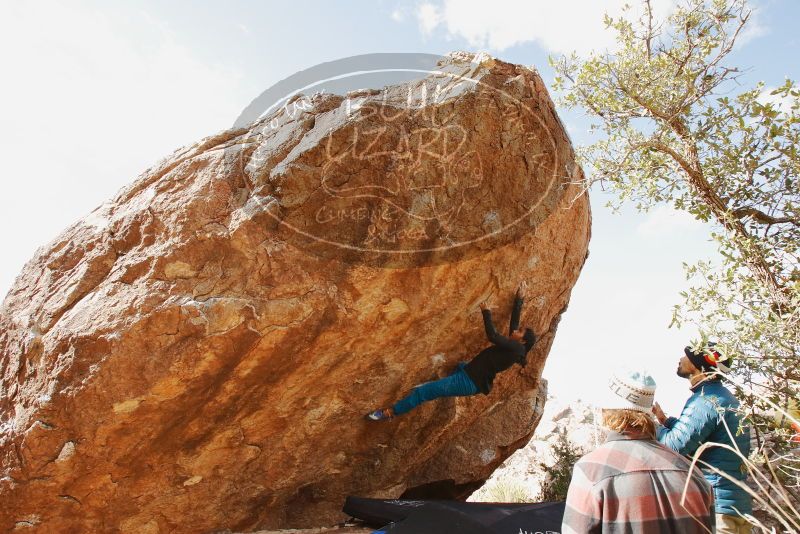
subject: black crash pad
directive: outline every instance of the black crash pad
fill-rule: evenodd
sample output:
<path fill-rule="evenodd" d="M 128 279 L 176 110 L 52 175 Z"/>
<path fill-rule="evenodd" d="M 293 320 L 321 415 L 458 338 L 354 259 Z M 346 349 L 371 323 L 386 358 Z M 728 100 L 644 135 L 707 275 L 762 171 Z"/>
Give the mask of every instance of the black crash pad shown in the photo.
<path fill-rule="evenodd" d="M 479 503 L 455 501 L 389 500 L 352 497 L 347 497 L 343 512 L 361 520 L 372 527 L 381 529 L 387 534 L 446 534 L 450 532 L 462 534 L 559 534 L 565 506 L 563 502 L 523 503 Z"/>

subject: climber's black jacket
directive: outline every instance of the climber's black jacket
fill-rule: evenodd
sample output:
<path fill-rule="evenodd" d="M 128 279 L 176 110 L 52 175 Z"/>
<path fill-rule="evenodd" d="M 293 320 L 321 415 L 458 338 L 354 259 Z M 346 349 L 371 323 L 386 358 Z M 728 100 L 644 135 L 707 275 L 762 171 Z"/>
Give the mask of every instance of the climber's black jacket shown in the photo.
<path fill-rule="evenodd" d="M 496 375 L 517 363 L 524 367 L 526 363 L 526 355 L 536 342 L 536 338 L 532 330 L 528 329 L 526 331 L 524 344 L 499 334 L 495 329 L 492 320 L 491 311 L 487 309 L 482 311 L 485 330 L 488 339 L 492 344 L 474 357 L 465 367 L 465 371 L 481 393 L 486 394 L 491 390 L 493 381 Z M 509 329 L 509 335 L 518 328 L 523 299 L 516 295 L 513 306 Z"/>

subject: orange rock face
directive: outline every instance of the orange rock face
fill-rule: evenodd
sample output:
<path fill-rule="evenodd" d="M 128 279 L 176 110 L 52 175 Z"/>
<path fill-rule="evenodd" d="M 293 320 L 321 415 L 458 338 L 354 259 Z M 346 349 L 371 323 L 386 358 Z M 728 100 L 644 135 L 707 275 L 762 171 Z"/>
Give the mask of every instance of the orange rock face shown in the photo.
<path fill-rule="evenodd" d="M 0 309 L 0 530 L 37 526 L 49 532 L 189 532 L 319 526 L 342 519 L 339 511 L 346 494 L 388 497 L 463 497 L 480 485 L 506 457 L 529 439 L 540 417 L 544 391 L 541 373 L 561 315 L 587 255 L 590 227 L 589 202 L 573 183 L 581 178 L 571 146 L 537 72 L 490 58 L 453 53 L 438 72 L 420 76 L 417 81 L 341 95 L 321 93 L 293 98 L 295 114 L 281 108 L 247 127 L 227 131 L 176 152 L 39 251 L 22 272 Z M 514 288 L 524 279 L 530 287 L 522 321 L 540 336 L 524 370 L 517 365 L 498 376 L 491 394 L 434 401 L 388 423 L 367 423 L 362 414 L 398 399 L 415 384 L 442 376 L 487 345 L 477 304 L 491 298 L 498 328 L 504 332 Z"/>

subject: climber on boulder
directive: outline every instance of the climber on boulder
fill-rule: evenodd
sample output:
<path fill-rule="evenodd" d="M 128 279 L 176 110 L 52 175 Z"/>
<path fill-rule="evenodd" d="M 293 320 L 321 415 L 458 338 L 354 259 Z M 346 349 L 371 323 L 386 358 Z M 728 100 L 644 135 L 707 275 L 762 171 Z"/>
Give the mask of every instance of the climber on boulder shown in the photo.
<path fill-rule="evenodd" d="M 495 330 L 490 310 L 485 302 L 480 305 L 487 338 L 493 344 L 483 350 L 467 363 L 460 362 L 455 370 L 447 377 L 415 386 L 410 394 L 389 408 L 379 409 L 369 413 L 365 417 L 369 420 L 376 421 L 385 420 L 407 413 L 422 403 L 441 397 L 466 396 L 489 393 L 496 375 L 517 363 L 525 367 L 527 354 L 535 343 L 537 338 L 531 328 L 519 328 L 520 315 L 526 290 L 526 283 L 522 282 L 517 290 L 512 309 L 508 337 L 501 335 Z"/>

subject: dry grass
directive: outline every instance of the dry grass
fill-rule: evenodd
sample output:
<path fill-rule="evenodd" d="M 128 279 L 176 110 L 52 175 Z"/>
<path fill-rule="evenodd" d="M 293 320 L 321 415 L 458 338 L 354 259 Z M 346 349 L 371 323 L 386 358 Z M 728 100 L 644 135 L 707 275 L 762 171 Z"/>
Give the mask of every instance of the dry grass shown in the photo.
<path fill-rule="evenodd" d="M 780 532 L 800 532 L 800 514 L 797 495 L 791 487 L 800 481 L 800 457 L 794 453 L 776 453 L 763 447 L 749 456 L 744 455 L 737 447 L 731 429 L 725 424 L 732 445 L 709 442 L 700 446 L 693 456 L 691 469 L 697 468 L 697 464 L 723 477 L 751 495 L 755 506 L 764 511 L 766 515 L 760 519 L 754 515 L 742 514 L 754 527 L 764 532 L 776 534 Z M 748 469 L 753 484 L 749 485 L 732 477 L 713 466 L 698 459 L 704 451 L 715 447 L 720 447 L 735 453 Z M 784 409 L 772 402 L 749 386 L 724 373 L 718 373 L 747 393 L 757 398 L 796 425 L 800 422 Z"/>
<path fill-rule="evenodd" d="M 483 489 L 481 500 L 485 502 L 512 503 L 525 503 L 536 502 L 533 495 L 530 495 L 526 487 L 517 483 L 505 481 L 498 481 L 493 483 L 488 487 Z"/>

